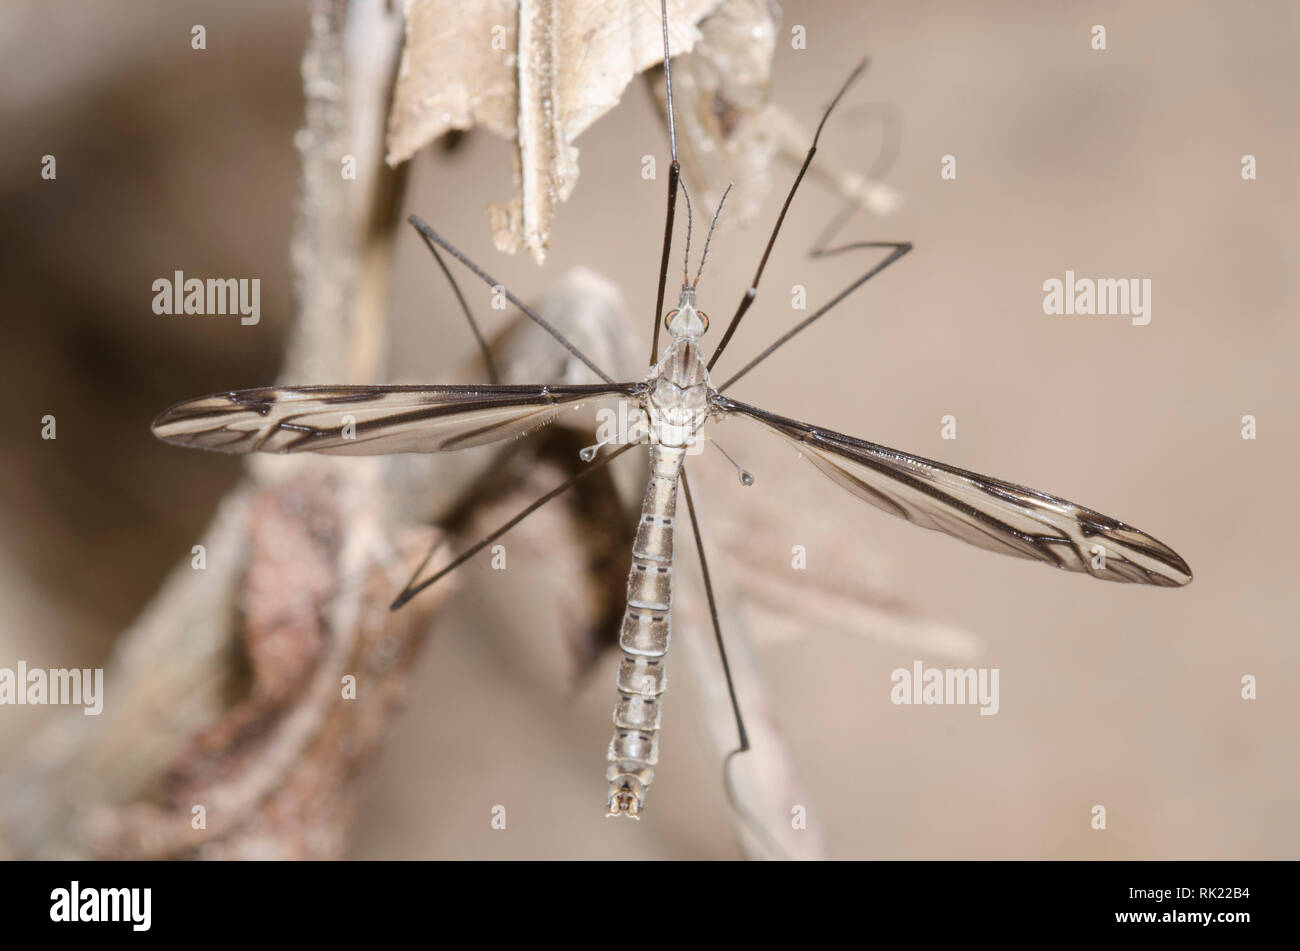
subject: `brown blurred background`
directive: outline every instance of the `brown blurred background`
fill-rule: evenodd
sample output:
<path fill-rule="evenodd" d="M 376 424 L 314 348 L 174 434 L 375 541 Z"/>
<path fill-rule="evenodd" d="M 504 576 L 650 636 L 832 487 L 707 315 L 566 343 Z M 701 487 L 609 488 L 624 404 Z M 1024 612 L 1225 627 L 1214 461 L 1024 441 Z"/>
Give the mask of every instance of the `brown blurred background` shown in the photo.
<path fill-rule="evenodd" d="M 735 396 L 785 414 L 1063 495 L 1135 524 L 1178 549 L 1197 578 L 1178 592 L 1104 584 L 977 551 L 888 518 L 848 496 L 766 437 L 728 424 L 724 445 L 759 477 L 753 489 L 700 493 L 711 508 L 782 502 L 860 542 L 871 584 L 979 639 L 977 664 L 1001 669 L 1001 712 L 981 718 L 972 707 L 897 707 L 888 702 L 891 669 L 954 662 L 875 635 L 753 633 L 776 715 L 810 794 L 810 821 L 834 858 L 1295 858 L 1298 853 L 1296 510 L 1297 198 L 1300 9 L 1272 3 L 786 3 L 772 95 L 809 124 L 861 54 L 872 55 L 870 72 L 829 126 L 823 148 L 865 172 L 883 138 L 862 103 L 893 102 L 903 119 L 899 157 L 888 178 L 906 203 L 890 220 L 856 219 L 845 237 L 914 240 L 917 249 L 737 386 Z M 8 424 L 0 432 L 0 666 L 96 666 L 192 543 L 239 472 L 239 461 L 164 447 L 148 433 L 151 417 L 179 398 L 274 380 L 290 307 L 287 263 L 298 167 L 291 139 L 300 121 L 304 3 L 8 3 L 0 17 L 0 162 L 6 338 L 0 368 Z M 376 765 L 354 857 L 733 857 L 714 755 L 685 676 L 668 695 L 662 766 L 642 823 L 609 823 L 601 815 L 614 657 L 575 685 L 550 631 L 521 631 L 552 579 L 542 558 L 500 575 L 474 567 L 416 670 L 408 705 Z M 492 250 L 484 208 L 511 188 L 507 143 L 472 133 L 457 152 L 417 155 L 407 203 L 525 299 L 534 299 L 568 267 L 585 264 L 618 282 L 636 315 L 650 309 L 662 223 L 662 183 L 641 181 L 641 155 L 664 153 L 663 129 L 641 83 L 581 139 L 581 179 L 558 215 L 546 267 Z M 851 258 L 812 263 L 803 255 L 838 202 L 815 184 L 799 196 L 748 321 L 721 366 L 735 368 L 790 323 L 790 286 L 804 283 L 814 307 L 865 267 Z M 403 235 L 394 268 L 395 376 L 435 380 L 470 355 L 473 345 L 423 247 Z M 262 324 L 155 317 L 150 282 L 173 271 L 262 278 Z M 1082 276 L 1151 278 L 1152 321 L 1043 316 L 1041 283 L 1070 269 Z M 701 304 L 719 323 L 746 287 L 780 200 L 774 193 L 757 227 L 720 233 L 701 287 Z M 82 715 L 74 708 L 0 708 L 0 764 L 48 719 Z M 801 542 L 750 523 L 753 544 L 784 552 Z M 489 809 L 511 803 L 509 831 L 490 829 Z M 189 49 L 193 23 L 207 26 L 207 51 Z M 1093 804 L 1108 807 L 1108 830 L 1089 829 Z M 42 415 L 58 417 L 58 440 L 40 440 Z M 1259 700 L 1239 699 L 1245 674 L 1259 678 Z M 43 154 L 57 156 L 58 180 L 40 180 Z M 940 180 L 942 155 L 956 155 L 958 180 Z M 808 50 L 790 49 L 791 25 L 807 27 Z M 1092 25 L 1106 26 L 1108 50 L 1090 49 Z M 1245 153 L 1257 156 L 1258 181 L 1240 178 Z M 1258 418 L 1258 440 L 1240 438 L 1244 414 Z M 939 438 L 944 414 L 957 417 L 958 439 Z"/>

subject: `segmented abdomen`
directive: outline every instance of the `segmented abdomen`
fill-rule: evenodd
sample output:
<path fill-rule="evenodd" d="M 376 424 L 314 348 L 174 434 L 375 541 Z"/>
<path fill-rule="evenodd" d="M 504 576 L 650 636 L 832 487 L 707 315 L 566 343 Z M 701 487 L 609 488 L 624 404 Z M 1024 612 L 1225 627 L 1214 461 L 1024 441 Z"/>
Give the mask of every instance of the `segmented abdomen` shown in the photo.
<path fill-rule="evenodd" d="M 618 693 L 613 718 L 615 728 L 608 752 L 609 814 L 637 816 L 643 806 L 646 790 L 652 781 L 658 758 L 658 741 L 661 713 L 661 698 L 666 685 L 665 662 L 670 640 L 674 527 L 677 485 L 686 450 L 655 445 L 651 446 L 651 471 L 641 510 L 627 586 L 628 598 L 620 635 L 621 658 L 616 681 Z"/>

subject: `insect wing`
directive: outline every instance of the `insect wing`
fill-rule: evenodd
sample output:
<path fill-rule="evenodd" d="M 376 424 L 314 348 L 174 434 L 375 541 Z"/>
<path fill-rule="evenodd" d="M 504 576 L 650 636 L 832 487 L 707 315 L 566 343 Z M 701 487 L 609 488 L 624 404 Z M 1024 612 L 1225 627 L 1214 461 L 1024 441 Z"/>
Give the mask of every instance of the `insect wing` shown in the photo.
<path fill-rule="evenodd" d="M 351 455 L 446 451 L 477 446 L 523 435 L 551 421 L 565 411 L 593 401 L 633 396 L 641 384 L 578 386 L 513 386 L 333 386 L 267 387 L 228 392 L 182 402 L 162 413 L 152 424 L 154 434 L 168 443 L 231 453 L 265 452 L 286 453 L 307 451 Z"/>
<path fill-rule="evenodd" d="M 885 511 L 928 529 L 939 531 L 985 549 L 1039 561 L 1106 580 L 1166 586 L 1183 586 L 1192 580 L 1190 568 L 1175 551 L 1140 530 L 1072 502 L 1028 488 L 815 427 L 721 396 L 715 398 L 715 408 L 725 413 L 736 413 L 754 420 L 789 440 L 810 462 L 845 489 Z"/>

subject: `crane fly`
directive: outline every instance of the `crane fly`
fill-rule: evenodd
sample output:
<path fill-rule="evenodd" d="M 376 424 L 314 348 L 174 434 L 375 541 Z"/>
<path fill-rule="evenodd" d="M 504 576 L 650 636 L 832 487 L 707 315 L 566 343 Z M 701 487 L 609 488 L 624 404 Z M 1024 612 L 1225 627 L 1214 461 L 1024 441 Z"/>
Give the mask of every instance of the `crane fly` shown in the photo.
<path fill-rule="evenodd" d="M 673 112 L 666 4 L 661 0 L 671 165 L 649 372 L 641 381 L 617 382 L 507 289 L 505 296 L 591 370 L 602 382 L 585 385 L 508 385 L 496 381 L 489 354 L 484 353 L 493 382 L 481 385 L 274 386 L 221 393 L 179 403 L 154 421 L 153 433 L 168 443 L 224 452 L 313 452 L 352 455 L 451 451 L 520 437 L 584 404 L 626 399 L 648 420 L 643 436 L 602 454 L 603 443 L 582 451 L 587 466 L 426 579 L 413 577 L 391 605 L 397 609 L 540 507 L 635 445 L 649 445 L 650 469 L 634 543 L 621 631 L 614 732 L 607 752 L 608 815 L 639 817 L 658 762 L 662 699 L 671 631 L 674 542 L 679 484 L 687 504 L 740 743 L 727 759 L 750 748 L 727 659 L 697 516 L 683 462 L 709 422 L 726 417 L 744 418 L 779 436 L 842 488 L 885 512 L 983 548 L 1112 581 L 1175 587 L 1189 583 L 1192 571 L 1173 549 L 1134 527 L 1064 499 L 768 412 L 724 394 L 734 383 L 866 282 L 913 249 L 909 242 L 857 242 L 833 250 L 888 249 L 886 256 L 725 381 L 715 386 L 710 374 L 751 305 L 787 211 L 816 151 L 823 126 L 848 87 L 867 66 L 859 64 L 826 109 L 776 221 L 753 279 L 708 360 L 700 347 L 710 321 L 697 302 L 697 286 L 722 203 L 716 209 L 694 280 L 689 280 L 690 219 L 679 304 L 665 315 L 663 308 L 679 183 L 689 205 L 689 192 L 680 180 Z M 486 352 L 473 317 L 438 249 L 451 255 L 489 285 L 502 285 L 414 215 L 411 222 L 443 270 Z M 661 325 L 671 340 L 661 356 L 658 352 Z"/>

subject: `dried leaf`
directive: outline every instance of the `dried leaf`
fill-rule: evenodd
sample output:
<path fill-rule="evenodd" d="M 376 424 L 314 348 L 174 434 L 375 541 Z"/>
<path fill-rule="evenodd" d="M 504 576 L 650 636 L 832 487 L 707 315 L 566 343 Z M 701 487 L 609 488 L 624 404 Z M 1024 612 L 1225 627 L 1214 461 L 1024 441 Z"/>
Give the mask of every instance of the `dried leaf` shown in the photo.
<path fill-rule="evenodd" d="M 480 125 L 513 142 L 514 195 L 488 209 L 496 247 L 511 253 L 526 247 L 538 263 L 543 262 L 556 207 L 570 196 L 580 173 L 575 138 L 618 102 L 633 75 L 663 62 L 659 7 L 651 0 L 494 0 L 462 5 L 450 0 L 406 0 L 406 37 L 389 120 L 387 162 L 395 166 L 441 135 Z M 772 167 L 777 159 L 801 162 L 812 131 L 786 110 L 769 101 L 769 81 L 781 9 L 771 0 L 673 0 L 668 5 L 679 150 L 685 177 L 705 209 L 715 207 L 728 182 L 741 182 L 727 220 L 742 224 L 753 218 L 770 188 Z M 894 190 L 825 156 L 812 172 L 853 206 L 884 217 L 902 203 Z M 656 103 L 666 116 L 663 71 L 659 67 L 651 78 Z"/>
<path fill-rule="evenodd" d="M 388 165 L 396 166 L 442 134 L 453 129 L 466 130 L 480 124 L 502 136 L 513 139 L 516 127 L 517 83 L 514 67 L 517 40 L 518 0 L 485 0 L 479 3 L 457 3 L 444 0 L 407 0 L 405 7 L 406 34 L 388 125 Z"/>
<path fill-rule="evenodd" d="M 443 0 L 406 0 L 407 33 L 389 123 L 388 164 L 397 165 L 444 132 L 480 124 L 515 142 L 515 196 L 490 210 L 495 241 L 499 249 L 512 252 L 524 246 L 540 264 L 544 258 L 555 207 L 569 197 L 578 177 L 578 151 L 572 144 L 581 133 L 616 104 L 633 76 L 663 60 L 660 9 L 652 0 L 492 0 L 475 6 Z M 696 25 L 719 0 L 671 0 L 667 5 L 673 55 L 690 50 L 700 38 Z"/>
<path fill-rule="evenodd" d="M 772 61 L 780 20 L 780 8 L 770 0 L 726 0 L 699 24 L 701 39 L 692 52 L 673 59 L 672 76 L 680 159 L 684 176 L 703 209 L 715 209 L 729 182 L 743 183 L 729 199 L 727 220 L 740 224 L 753 220 L 770 188 L 772 168 L 778 157 L 801 163 L 810 144 L 813 132 L 786 110 L 770 102 L 769 91 Z M 902 198 L 891 188 L 839 165 L 834 159 L 823 155 L 813 169 L 843 198 L 880 217 L 897 209 Z M 666 96 L 663 70 L 658 68 L 650 77 L 654 100 L 666 118 Z"/>
<path fill-rule="evenodd" d="M 769 107 L 769 86 L 779 13 L 767 0 L 727 0 L 700 24 L 701 41 L 693 52 L 674 58 L 672 73 L 680 160 L 692 193 L 708 208 L 715 208 L 729 182 L 738 181 L 746 185 L 733 196 L 728 218 L 740 222 L 752 219 L 769 187 L 771 165 L 780 151 L 780 142 L 764 120 Z M 666 93 L 663 70 L 658 68 L 650 78 L 653 97 L 666 121 Z"/>

